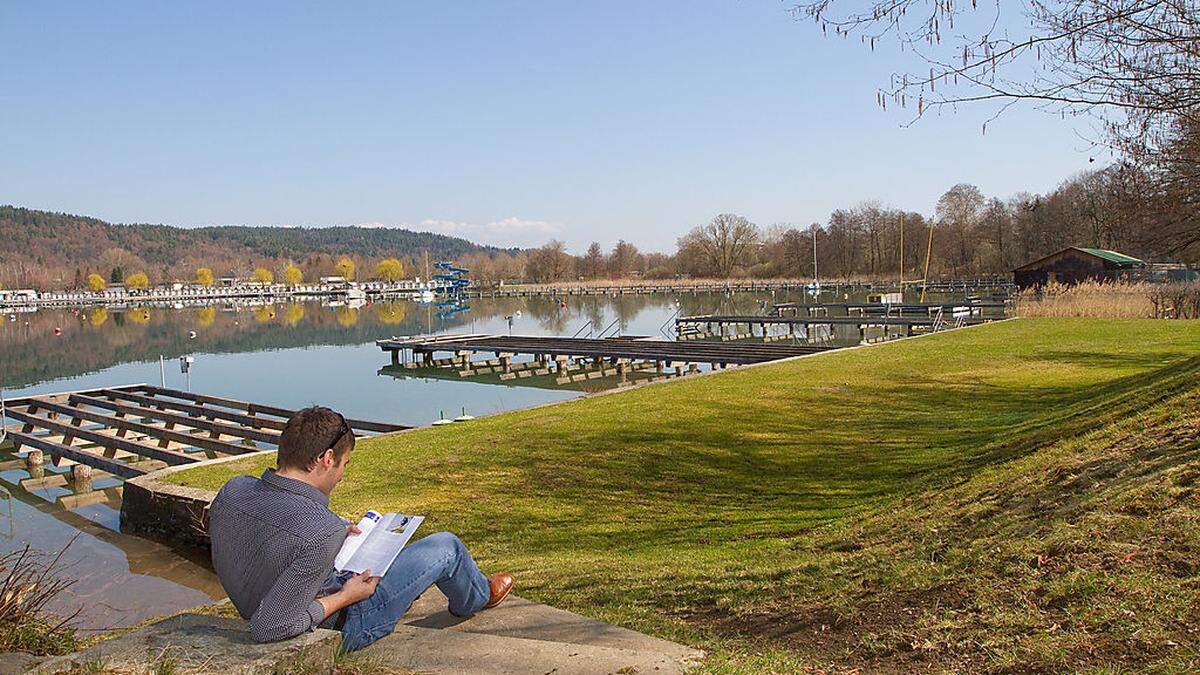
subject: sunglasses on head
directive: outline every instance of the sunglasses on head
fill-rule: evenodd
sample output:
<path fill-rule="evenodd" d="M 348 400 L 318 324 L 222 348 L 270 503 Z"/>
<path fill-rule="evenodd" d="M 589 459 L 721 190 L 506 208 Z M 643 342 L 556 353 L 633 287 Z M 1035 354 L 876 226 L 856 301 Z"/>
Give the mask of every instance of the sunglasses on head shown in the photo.
<path fill-rule="evenodd" d="M 344 417 L 344 416 L 339 413 L 335 413 L 340 421 L 340 428 L 337 430 L 332 439 L 325 447 L 332 449 L 337 447 L 344 441 L 347 434 L 353 435 L 352 429 Z"/>

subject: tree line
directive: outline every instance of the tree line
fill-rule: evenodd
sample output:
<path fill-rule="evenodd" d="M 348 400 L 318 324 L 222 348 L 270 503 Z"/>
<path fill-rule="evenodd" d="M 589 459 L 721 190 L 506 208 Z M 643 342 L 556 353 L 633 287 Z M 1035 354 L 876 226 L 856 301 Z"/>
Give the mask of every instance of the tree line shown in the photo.
<path fill-rule="evenodd" d="M 1183 177 L 1170 182 L 1143 165 L 1123 161 L 1101 169 L 1079 173 L 1045 194 L 1020 193 L 1005 198 L 985 196 L 977 187 L 965 183 L 952 186 L 940 197 L 932 215 L 870 201 L 834 210 L 823 223 L 760 225 L 738 214 L 720 214 L 681 235 L 672 253 L 641 251 L 634 243 L 621 240 L 609 249 L 594 241 L 582 254 L 573 254 L 557 239 L 530 250 L 476 248 L 445 257 L 470 270 L 473 281 L 483 284 L 638 278 L 810 278 L 815 272 L 822 278 L 923 278 L 952 278 L 1007 274 L 1016 266 L 1072 245 L 1112 249 L 1144 259 L 1197 262 L 1200 251 L 1188 235 L 1195 232 L 1197 219 L 1190 215 L 1200 187 Z M 201 247 L 176 261 L 155 265 L 121 247 L 107 247 L 94 258 L 67 268 L 43 254 L 4 257 L 0 265 L 0 283 L 9 286 L 100 288 L 115 282 L 134 288 L 174 281 L 210 284 L 222 276 L 293 285 L 327 276 L 341 276 L 354 280 L 429 277 L 432 256 L 422 249 L 396 256 L 381 248 L 378 257 L 311 252 L 301 257 L 229 255 Z M 58 237 L 55 242 L 69 249 L 89 235 L 88 220 L 103 235 L 105 222 L 76 218 L 84 227 L 73 237 Z M 1200 159 L 1200 141 L 1188 137 L 1178 143 L 1189 146 L 1169 154 L 1174 162 L 1191 153 Z M 5 208 L 0 206 L 0 230 L 5 228 Z"/>
<path fill-rule="evenodd" d="M 1034 207 L 1033 220 L 1053 215 L 1066 204 L 1083 216 L 1086 224 L 1068 223 L 1066 228 L 1092 229 L 1092 242 L 1138 249 L 1145 255 L 1173 255 L 1183 260 L 1196 260 L 1200 235 L 1200 0 L 1123 0 L 1088 2 L 1053 0 L 995 3 L 957 3 L 940 0 L 805 0 L 791 8 L 795 16 L 810 19 L 823 34 L 836 39 L 856 38 L 867 49 L 874 50 L 878 41 L 893 40 L 907 56 L 879 74 L 890 79 L 875 92 L 877 105 L 910 111 L 914 122 L 932 108 L 954 110 L 962 106 L 992 106 L 998 116 L 1015 104 L 1030 105 L 1061 118 L 1093 121 L 1091 141 L 1112 151 L 1119 160 L 1112 167 L 1080 177 L 1053 203 L 1033 201 L 1007 205 L 1014 208 Z M 1037 231 L 1031 237 L 1063 238 L 1052 231 Z"/>
<path fill-rule="evenodd" d="M 896 278 L 903 272 L 905 279 L 948 278 L 1006 275 L 1015 267 L 1070 246 L 1112 249 L 1148 260 L 1198 261 L 1196 249 L 1173 247 L 1171 237 L 1163 237 L 1164 217 L 1153 205 L 1155 198 L 1138 189 L 1145 177 L 1124 163 L 1078 174 L 1044 195 L 1022 192 L 1006 198 L 985 196 L 976 186 L 964 183 L 952 186 L 939 199 L 931 216 L 870 200 L 833 211 L 825 222 L 801 226 L 778 222 L 763 227 L 737 214 L 721 214 L 681 236 L 673 254 L 643 252 L 624 240 L 607 251 L 595 242 L 581 255 L 570 255 L 562 241 L 551 241 L 536 250 L 496 255 L 472 254 L 458 259 L 483 283 L 518 280 L 547 283 L 581 279 L 618 279 L 634 276 L 652 279 L 685 278 L 811 278 L 816 273 L 822 278 Z"/>
<path fill-rule="evenodd" d="M 131 274 L 145 274 L 150 284 L 192 280 L 198 267 L 210 268 L 216 277 L 251 277 L 258 268 L 269 270 L 279 280 L 288 266 L 295 266 L 306 280 L 336 275 L 340 261 L 349 258 L 367 279 L 382 260 L 395 259 L 413 275 L 424 276 L 425 259 L 449 260 L 469 252 L 499 252 L 503 249 L 478 245 L 460 238 L 393 228 L 331 227 L 322 228 L 246 227 L 239 226 L 183 228 L 160 225 L 119 225 L 88 217 L 0 205 L 0 287 L 48 289 L 85 288 L 90 274 L 98 274 L 106 284 L 122 282 Z"/>
<path fill-rule="evenodd" d="M 384 258 L 374 264 L 372 273 L 360 273 L 358 263 L 352 257 L 342 257 L 331 267 L 334 274 L 306 276 L 304 267 L 291 262 L 281 262 L 276 269 L 266 266 L 257 267 L 247 276 L 236 280 L 268 285 L 279 283 L 288 286 L 319 282 L 319 276 L 339 276 L 349 281 L 368 280 L 394 282 L 405 279 L 406 267 L 404 262 L 397 258 Z M 113 267 L 107 279 L 98 272 L 90 272 L 84 279 L 82 271 L 77 270 L 74 288 L 100 292 L 106 290 L 110 284 L 119 284 L 128 289 L 146 290 L 152 283 L 148 275 L 141 271 L 126 275 L 121 266 Z M 219 280 L 211 267 L 197 267 L 189 283 L 206 287 L 213 285 Z M 185 281 L 177 278 L 163 278 L 160 283 Z"/>

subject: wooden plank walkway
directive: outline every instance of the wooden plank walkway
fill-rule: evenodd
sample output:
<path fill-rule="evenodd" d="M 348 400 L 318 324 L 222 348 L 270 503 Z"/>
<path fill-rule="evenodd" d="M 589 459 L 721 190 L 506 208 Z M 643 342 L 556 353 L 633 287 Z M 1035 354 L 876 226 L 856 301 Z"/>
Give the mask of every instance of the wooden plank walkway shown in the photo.
<path fill-rule="evenodd" d="M 399 363 L 401 353 L 407 351 L 431 364 L 435 352 L 452 352 L 465 367 L 471 354 L 492 352 L 507 366 L 507 358 L 518 354 L 531 355 L 542 361 L 563 361 L 569 359 L 613 359 L 625 362 L 636 360 L 670 364 L 703 363 L 733 365 L 750 364 L 824 351 L 831 348 L 823 345 L 745 344 L 740 343 L 684 342 L 649 339 L 596 339 L 532 336 L 470 335 L 458 336 L 392 338 L 376 341 L 384 352 L 391 352 L 394 363 Z"/>
<path fill-rule="evenodd" d="M 947 328 L 978 324 L 1003 318 L 999 316 L 991 317 L 974 314 L 962 316 L 946 316 L 940 313 L 914 316 L 893 316 L 865 313 L 851 316 L 726 315 L 701 315 L 676 318 L 676 333 L 683 340 L 714 336 L 724 339 L 734 339 L 759 337 L 765 341 L 794 339 L 797 325 L 804 329 L 803 337 L 808 337 L 809 328 L 816 326 L 854 326 L 858 331 L 860 340 L 867 341 L 869 328 L 883 328 L 886 334 L 888 328 L 899 328 L 905 336 L 913 335 L 917 330 L 934 331 Z M 772 336 L 768 334 L 770 327 L 787 326 L 787 334 Z M 736 328 L 742 325 L 746 326 L 747 334 L 740 334 Z M 761 335 L 755 335 L 756 327 Z"/>
<path fill-rule="evenodd" d="M 848 313 L 852 312 L 900 315 L 914 312 L 932 314 L 940 310 L 945 313 L 966 311 L 972 313 L 982 314 L 984 310 L 1005 310 L 1007 303 L 1000 301 L 980 301 L 978 302 L 943 303 L 913 303 L 893 304 L 871 303 L 815 303 L 791 302 L 777 303 L 773 305 L 773 313 L 777 315 L 795 314 L 800 310 L 807 310 L 810 315 L 815 310 L 827 312 L 831 310 L 843 310 Z"/>
<path fill-rule="evenodd" d="M 804 291 L 812 282 L 807 279 L 767 279 L 751 280 L 740 280 L 684 281 L 667 280 L 630 282 L 607 282 L 598 280 L 582 283 L 554 284 L 521 284 L 498 287 L 470 288 L 466 292 L 469 297 L 499 298 L 507 297 L 618 295 L 664 293 L 728 293 L 786 291 Z M 960 292 L 990 290 L 1008 294 L 1014 287 L 1009 277 L 996 277 L 942 282 L 932 281 L 925 284 L 925 290 L 933 292 Z M 895 280 L 857 281 L 822 280 L 820 285 L 823 292 L 850 292 L 899 290 L 899 285 Z M 919 289 L 923 285 L 918 282 L 905 282 L 905 289 Z"/>
<path fill-rule="evenodd" d="M 762 315 L 698 315 L 676 318 L 676 325 L 719 324 L 776 325 L 842 325 L 865 326 L 897 326 L 902 327 L 931 326 L 940 321 L 957 321 L 960 319 L 940 319 L 936 317 L 908 316 L 904 317 L 863 315 L 859 316 L 827 316 L 809 317 Z M 962 317 L 961 321 L 967 324 L 983 323 L 990 319 L 978 317 Z"/>
<path fill-rule="evenodd" d="M 25 397 L 7 401 L 5 417 L 20 424 L 8 430 L 14 453 L 25 450 L 23 460 L 32 480 L 53 485 L 90 483 L 93 477 L 131 478 L 165 466 L 195 463 L 204 459 L 246 453 L 278 445 L 280 432 L 295 410 L 275 406 L 140 384 Z M 357 435 L 395 431 L 410 427 L 368 420 L 346 419 Z M 40 469 L 48 458 L 58 467 L 71 467 L 71 476 L 40 476 Z"/>

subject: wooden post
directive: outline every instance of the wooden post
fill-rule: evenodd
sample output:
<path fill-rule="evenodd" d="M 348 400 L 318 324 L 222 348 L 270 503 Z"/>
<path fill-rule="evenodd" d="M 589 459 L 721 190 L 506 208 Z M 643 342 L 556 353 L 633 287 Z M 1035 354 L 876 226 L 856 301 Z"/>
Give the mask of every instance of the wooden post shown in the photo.
<path fill-rule="evenodd" d="M 31 478 L 41 478 L 44 474 L 44 455 L 42 450 L 38 449 L 30 449 L 25 458 L 27 470 Z"/>
<path fill-rule="evenodd" d="M 85 464 L 76 464 L 71 467 L 71 476 L 70 481 L 74 492 L 79 493 L 83 493 L 91 491 L 92 487 L 92 467 Z"/>

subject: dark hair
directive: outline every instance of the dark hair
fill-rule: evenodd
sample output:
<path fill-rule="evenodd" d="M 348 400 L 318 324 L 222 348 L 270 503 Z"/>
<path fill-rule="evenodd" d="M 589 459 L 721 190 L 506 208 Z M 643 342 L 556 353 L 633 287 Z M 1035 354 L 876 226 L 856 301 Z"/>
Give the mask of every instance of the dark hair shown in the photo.
<path fill-rule="evenodd" d="M 335 458 L 340 461 L 354 446 L 354 435 L 349 425 L 342 415 L 326 407 L 314 406 L 297 411 L 288 421 L 281 434 L 278 447 L 277 463 L 279 468 L 290 468 L 309 470 L 318 458 L 328 450 L 333 448 Z"/>

